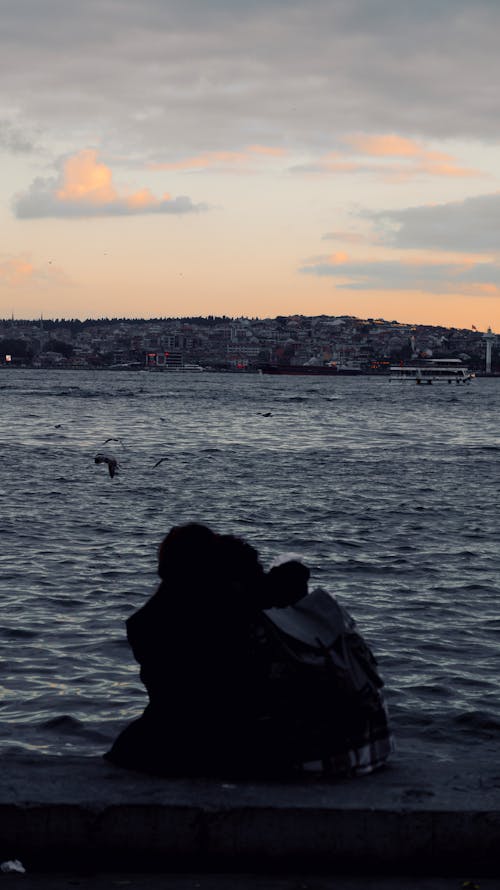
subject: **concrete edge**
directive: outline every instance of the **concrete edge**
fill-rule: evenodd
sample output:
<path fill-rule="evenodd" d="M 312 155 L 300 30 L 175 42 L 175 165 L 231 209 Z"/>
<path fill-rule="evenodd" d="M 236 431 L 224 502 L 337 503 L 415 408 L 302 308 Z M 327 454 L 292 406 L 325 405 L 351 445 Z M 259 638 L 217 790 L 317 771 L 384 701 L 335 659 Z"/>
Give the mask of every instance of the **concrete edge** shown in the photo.
<path fill-rule="evenodd" d="M 449 798 L 423 791 L 414 804 L 408 804 L 408 788 L 398 770 L 344 783 L 257 784 L 199 780 L 166 780 L 140 776 L 93 761 L 53 764 L 18 764 L 8 783 L 8 791 L 0 794 L 0 861 L 17 858 L 32 869 L 60 871 L 68 868 L 149 871 L 284 871 L 445 874 L 452 872 L 498 875 L 500 859 L 500 799 L 495 807 L 492 797 L 456 793 Z M 415 787 L 415 774 L 409 786 Z"/>

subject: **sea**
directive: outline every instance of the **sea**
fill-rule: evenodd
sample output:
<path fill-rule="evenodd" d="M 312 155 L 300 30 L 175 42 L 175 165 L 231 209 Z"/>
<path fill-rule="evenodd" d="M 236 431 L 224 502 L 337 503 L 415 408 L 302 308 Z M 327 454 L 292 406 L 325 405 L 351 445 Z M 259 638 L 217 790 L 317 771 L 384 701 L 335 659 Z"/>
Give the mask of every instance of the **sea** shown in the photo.
<path fill-rule="evenodd" d="M 239 534 L 256 547 L 266 568 L 283 553 L 299 554 L 311 569 L 311 585 L 326 588 L 349 610 L 378 660 L 397 743 L 411 745 L 416 757 L 467 758 L 469 763 L 500 755 L 500 379 L 477 378 L 469 385 L 413 386 L 374 376 L 312 378 L 230 373 L 22 370 L 0 370 L 1 501 L 0 596 L 0 750 L 3 755 L 100 756 L 123 727 L 142 712 L 147 700 L 125 633 L 125 619 L 155 591 L 157 546 L 173 525 L 196 520 L 221 532 Z M 117 459 L 119 471 L 111 478 L 107 464 L 94 462 L 98 453 Z"/>

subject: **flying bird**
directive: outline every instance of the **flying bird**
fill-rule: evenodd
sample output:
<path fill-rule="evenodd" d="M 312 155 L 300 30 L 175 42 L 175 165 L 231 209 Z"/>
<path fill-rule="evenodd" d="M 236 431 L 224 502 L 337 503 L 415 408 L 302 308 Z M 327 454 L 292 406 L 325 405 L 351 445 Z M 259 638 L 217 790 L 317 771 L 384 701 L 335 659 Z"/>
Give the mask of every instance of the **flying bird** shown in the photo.
<path fill-rule="evenodd" d="M 94 460 L 95 464 L 99 464 L 103 463 L 107 464 L 110 477 L 113 478 L 118 468 L 118 463 L 116 459 L 112 456 L 107 455 L 102 453 L 98 453 Z"/>
<path fill-rule="evenodd" d="M 102 444 L 106 444 L 110 442 L 121 442 L 121 439 L 119 438 L 109 437 L 111 438 L 106 439 L 104 443 Z"/>

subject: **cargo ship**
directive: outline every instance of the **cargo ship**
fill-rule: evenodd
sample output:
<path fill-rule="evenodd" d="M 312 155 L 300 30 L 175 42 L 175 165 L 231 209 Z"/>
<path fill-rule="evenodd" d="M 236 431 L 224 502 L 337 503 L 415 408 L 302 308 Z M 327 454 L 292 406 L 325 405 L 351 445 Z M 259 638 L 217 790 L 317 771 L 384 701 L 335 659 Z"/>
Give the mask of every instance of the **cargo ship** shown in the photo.
<path fill-rule="evenodd" d="M 259 370 L 262 374 L 285 375 L 308 376 L 329 376 L 352 375 L 358 375 L 362 374 L 361 368 L 355 364 L 304 364 L 300 365 L 296 364 L 285 365 L 269 364 L 263 365 Z"/>

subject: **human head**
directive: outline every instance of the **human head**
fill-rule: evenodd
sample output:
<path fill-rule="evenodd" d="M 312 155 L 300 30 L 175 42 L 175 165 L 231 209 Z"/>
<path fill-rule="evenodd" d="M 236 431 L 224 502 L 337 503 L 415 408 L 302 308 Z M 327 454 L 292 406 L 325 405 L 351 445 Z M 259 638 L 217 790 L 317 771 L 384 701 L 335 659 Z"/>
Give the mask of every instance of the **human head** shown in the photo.
<path fill-rule="evenodd" d="M 265 598 L 264 608 L 277 607 L 283 607 L 294 604 L 307 595 L 308 591 L 308 580 L 310 576 L 310 571 L 303 563 L 296 559 L 290 559 L 278 565 L 273 566 L 266 575 Z"/>
<path fill-rule="evenodd" d="M 221 590 L 232 596 L 237 596 L 240 602 L 244 601 L 250 607 L 254 606 L 258 607 L 260 602 L 260 591 L 265 579 L 264 569 L 260 563 L 257 550 L 241 538 L 228 534 L 220 535 L 216 546 L 219 554 L 219 566 Z"/>
<path fill-rule="evenodd" d="M 162 580 L 194 580 L 204 575 L 213 563 L 215 543 L 218 537 L 211 529 L 201 524 L 193 522 L 173 527 L 160 544 L 158 558 L 158 574 Z"/>
<path fill-rule="evenodd" d="M 237 536 L 217 534 L 206 526 L 195 522 L 173 527 L 162 542 L 159 549 L 158 573 L 163 581 L 189 588 L 193 594 L 197 589 L 204 599 L 210 599 L 213 604 L 216 600 L 251 607 L 258 606 L 261 598 L 260 592 L 265 576 L 256 551 L 252 546 Z"/>

